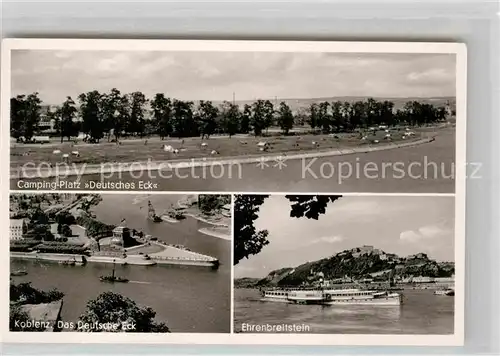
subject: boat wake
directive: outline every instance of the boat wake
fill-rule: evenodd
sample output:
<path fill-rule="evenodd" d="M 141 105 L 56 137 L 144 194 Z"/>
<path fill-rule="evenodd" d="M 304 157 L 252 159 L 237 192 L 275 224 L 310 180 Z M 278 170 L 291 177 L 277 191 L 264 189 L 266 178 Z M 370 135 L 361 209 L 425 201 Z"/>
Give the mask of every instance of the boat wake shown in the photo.
<path fill-rule="evenodd" d="M 151 282 L 141 281 L 131 281 L 133 280 L 129 281 L 129 283 L 142 284 L 151 284 Z"/>

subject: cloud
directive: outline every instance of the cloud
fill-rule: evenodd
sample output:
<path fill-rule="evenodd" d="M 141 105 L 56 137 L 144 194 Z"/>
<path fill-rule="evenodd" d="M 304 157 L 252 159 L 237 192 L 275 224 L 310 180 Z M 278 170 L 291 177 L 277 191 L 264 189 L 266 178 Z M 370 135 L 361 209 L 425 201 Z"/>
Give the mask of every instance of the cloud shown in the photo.
<path fill-rule="evenodd" d="M 420 228 L 419 231 L 422 235 L 427 237 L 428 238 L 433 238 L 445 233 L 446 233 L 450 230 L 448 229 L 439 227 L 434 225 L 429 225 L 431 226 L 425 226 Z"/>
<path fill-rule="evenodd" d="M 431 240 L 448 234 L 452 231 L 448 228 L 435 225 L 427 225 L 429 226 L 424 226 L 415 231 L 416 230 L 409 230 L 401 232 L 400 236 L 400 240 L 404 242 L 414 243 L 426 240 Z"/>
<path fill-rule="evenodd" d="M 434 68 L 426 70 L 415 72 L 411 72 L 407 77 L 409 83 L 420 86 L 426 86 L 437 85 L 439 86 L 448 85 L 450 82 L 455 80 L 454 72 L 452 68 L 447 68 L 441 67 L 439 68 Z"/>
<path fill-rule="evenodd" d="M 332 244 L 341 242 L 344 240 L 342 236 L 325 236 L 318 238 L 311 241 L 311 244 L 317 244 L 321 243 Z"/>
<path fill-rule="evenodd" d="M 386 220 L 386 217 L 394 214 L 398 214 L 406 212 L 409 214 L 415 209 L 414 204 L 418 205 L 417 199 L 414 199 L 403 205 L 395 203 L 396 204 L 388 204 L 387 201 L 391 201 L 398 202 L 399 200 L 394 197 L 388 197 L 383 200 L 376 197 L 367 197 L 363 199 L 341 199 L 332 206 L 339 209 L 332 210 L 328 210 L 327 214 L 331 213 L 331 217 L 340 223 L 350 224 L 361 223 L 368 223 Z"/>
<path fill-rule="evenodd" d="M 12 95 L 23 94 L 38 91 L 43 101 L 52 104 L 59 104 L 68 95 L 75 97 L 80 93 L 94 90 L 107 91 L 114 87 L 125 93 L 141 90 L 148 98 L 159 92 L 184 100 L 230 100 L 234 91 L 238 100 L 251 100 L 257 98 L 311 98 L 341 96 L 406 97 L 454 96 L 455 92 L 455 56 L 446 54 L 292 53 L 266 52 L 216 52 L 120 51 L 79 51 L 17 50 L 12 52 Z"/>
<path fill-rule="evenodd" d="M 427 80 L 432 79 L 441 79 L 446 78 L 450 75 L 449 74 L 447 70 L 443 68 L 435 68 L 421 72 L 412 72 L 408 75 L 408 79 L 411 81 Z"/>

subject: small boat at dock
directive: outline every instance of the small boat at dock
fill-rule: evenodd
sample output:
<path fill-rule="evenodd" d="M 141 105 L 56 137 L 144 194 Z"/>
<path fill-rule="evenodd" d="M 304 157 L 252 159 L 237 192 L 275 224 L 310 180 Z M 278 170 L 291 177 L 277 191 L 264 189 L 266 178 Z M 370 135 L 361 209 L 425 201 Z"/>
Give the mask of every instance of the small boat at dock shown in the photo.
<path fill-rule="evenodd" d="M 24 276 L 28 274 L 28 272 L 24 270 L 16 270 L 18 271 L 14 271 L 10 273 L 10 276 Z"/>

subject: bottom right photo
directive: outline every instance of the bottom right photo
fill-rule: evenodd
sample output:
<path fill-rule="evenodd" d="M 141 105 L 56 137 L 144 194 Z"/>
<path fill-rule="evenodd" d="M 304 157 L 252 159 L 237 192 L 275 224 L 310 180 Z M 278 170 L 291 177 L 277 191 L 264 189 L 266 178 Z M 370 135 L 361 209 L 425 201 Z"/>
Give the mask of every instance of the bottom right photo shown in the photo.
<path fill-rule="evenodd" d="M 373 334 L 441 335 L 454 334 L 455 294 L 455 262 L 455 258 L 455 196 L 333 195 L 234 195 L 234 328 L 235 333 Z"/>

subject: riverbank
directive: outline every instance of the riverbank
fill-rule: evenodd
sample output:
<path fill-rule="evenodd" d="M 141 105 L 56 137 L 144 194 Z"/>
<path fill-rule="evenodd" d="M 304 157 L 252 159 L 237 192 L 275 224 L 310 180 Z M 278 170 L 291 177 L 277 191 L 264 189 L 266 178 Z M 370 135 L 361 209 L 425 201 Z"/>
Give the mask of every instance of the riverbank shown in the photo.
<path fill-rule="evenodd" d="M 185 216 L 187 216 L 204 223 L 211 225 L 215 227 L 224 227 L 228 228 L 230 226 L 230 222 L 220 222 L 217 220 L 221 220 L 225 218 L 221 215 L 222 214 L 213 217 L 213 219 L 210 218 L 200 212 L 199 214 L 191 213 L 186 213 Z"/>
<path fill-rule="evenodd" d="M 97 263 L 122 265 L 153 266 L 159 264 L 166 265 L 171 264 L 176 265 L 199 266 L 204 266 L 211 267 L 219 261 L 216 258 L 173 246 L 155 242 L 150 243 L 162 247 L 162 251 L 149 254 L 147 258 L 145 254 L 140 254 L 140 245 L 135 248 L 137 254 L 121 256 L 114 254 L 107 254 L 103 253 L 90 256 L 71 254 L 40 253 L 34 252 L 10 252 L 10 257 L 14 259 L 19 259 L 55 262 L 62 264 L 73 263 L 77 266 L 82 266 L 88 263 Z"/>
<path fill-rule="evenodd" d="M 140 160 L 129 162 L 118 162 L 88 163 L 70 162 L 66 163 L 56 162 L 49 167 L 24 168 L 19 165 L 10 168 L 10 179 L 22 178 L 27 179 L 40 177 L 47 178 L 76 176 L 98 174 L 109 174 L 125 172 L 174 170 L 225 165 L 236 165 L 257 163 L 281 159 L 292 160 L 348 155 L 395 149 L 420 145 L 434 141 L 436 137 L 432 136 L 408 141 L 392 142 L 388 144 L 376 144 L 372 145 L 366 144 L 362 146 L 339 148 L 332 147 L 324 148 L 305 149 L 301 151 L 263 152 L 259 154 L 253 154 L 221 157 L 220 155 L 207 157 L 163 160 L 159 159 Z"/>

